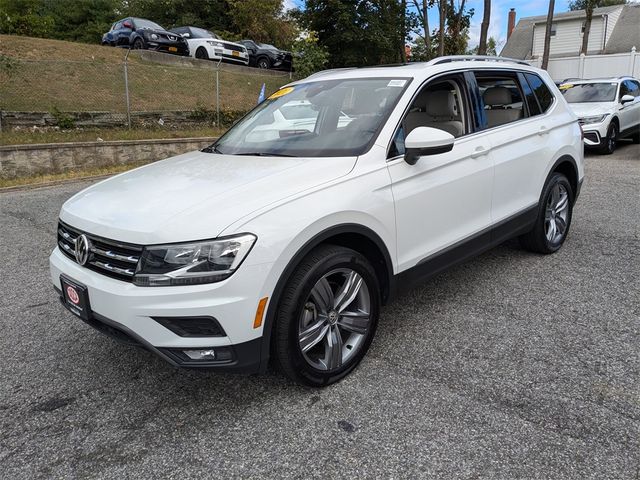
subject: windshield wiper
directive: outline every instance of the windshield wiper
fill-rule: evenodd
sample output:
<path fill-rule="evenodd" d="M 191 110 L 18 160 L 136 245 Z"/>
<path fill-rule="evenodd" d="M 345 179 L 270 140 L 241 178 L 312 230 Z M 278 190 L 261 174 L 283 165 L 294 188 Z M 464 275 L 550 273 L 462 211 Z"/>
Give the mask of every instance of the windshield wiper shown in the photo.
<path fill-rule="evenodd" d="M 237 153 L 233 155 L 246 156 L 262 156 L 267 157 L 271 156 L 276 157 L 294 157 L 294 155 L 284 154 L 280 153 L 260 152 L 245 152 L 241 153 Z"/>

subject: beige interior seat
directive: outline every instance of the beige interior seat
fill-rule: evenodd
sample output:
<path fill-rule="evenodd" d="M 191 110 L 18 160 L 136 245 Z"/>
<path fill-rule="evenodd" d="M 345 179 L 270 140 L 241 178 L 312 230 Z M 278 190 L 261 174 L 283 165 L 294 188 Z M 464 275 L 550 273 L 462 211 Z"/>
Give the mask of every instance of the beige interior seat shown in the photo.
<path fill-rule="evenodd" d="M 421 126 L 436 128 L 446 131 L 456 137 L 462 136 L 464 131 L 463 123 L 459 119 L 459 115 L 456 109 L 456 102 L 454 94 L 448 90 L 432 90 L 420 95 L 416 100 L 417 105 L 422 110 L 409 112 L 405 118 L 404 127 L 407 134 L 415 128 Z"/>
<path fill-rule="evenodd" d="M 506 88 L 497 86 L 488 88 L 484 93 L 483 96 L 485 106 L 490 106 L 485 112 L 489 128 L 492 127 L 512 122 L 520 119 L 523 115 L 522 109 L 507 108 L 507 106 L 513 103 L 511 92 Z"/>

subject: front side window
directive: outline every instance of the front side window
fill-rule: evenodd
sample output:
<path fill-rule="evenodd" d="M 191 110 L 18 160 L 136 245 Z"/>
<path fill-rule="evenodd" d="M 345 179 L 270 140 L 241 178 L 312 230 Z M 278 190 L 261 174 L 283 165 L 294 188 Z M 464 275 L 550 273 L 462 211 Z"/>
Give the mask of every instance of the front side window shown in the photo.
<path fill-rule="evenodd" d="M 217 153 L 243 155 L 321 157 L 361 155 L 369 149 L 410 80 L 406 78 L 359 78 L 357 79 L 329 80 L 305 83 L 283 88 L 272 95 L 243 118 L 217 141 L 211 148 Z"/>
<path fill-rule="evenodd" d="M 467 111 L 462 77 L 456 75 L 449 77 L 445 77 L 429 83 L 421 89 L 412 102 L 400 125 L 395 132 L 388 155 L 389 159 L 405 153 L 404 139 L 414 129 L 418 127 L 429 127 L 443 130 L 458 138 L 468 133 Z"/>
<path fill-rule="evenodd" d="M 210 31 L 204 29 L 193 27 L 192 29 L 191 27 L 191 32 L 192 38 L 218 38 L 216 34 Z"/>
<path fill-rule="evenodd" d="M 524 73 L 525 76 L 539 103 L 542 112 L 546 112 L 550 108 L 553 103 L 554 96 L 551 92 L 548 87 L 538 75 L 531 73 Z"/>
<path fill-rule="evenodd" d="M 587 83 L 573 84 L 569 83 L 560 85 L 559 89 L 568 103 L 581 103 L 604 102 L 614 102 L 616 97 L 617 83 L 613 82 L 611 83 L 596 82 L 592 83 Z"/>
<path fill-rule="evenodd" d="M 159 30 L 163 30 L 163 28 L 159 25 L 151 21 L 143 19 L 135 19 L 134 23 L 137 30 L 138 29 L 146 29 Z"/>
<path fill-rule="evenodd" d="M 520 120 L 526 116 L 522 93 L 521 92 L 515 75 L 493 74 L 484 72 L 476 74 L 476 80 L 481 95 L 487 128 L 491 128 Z"/>

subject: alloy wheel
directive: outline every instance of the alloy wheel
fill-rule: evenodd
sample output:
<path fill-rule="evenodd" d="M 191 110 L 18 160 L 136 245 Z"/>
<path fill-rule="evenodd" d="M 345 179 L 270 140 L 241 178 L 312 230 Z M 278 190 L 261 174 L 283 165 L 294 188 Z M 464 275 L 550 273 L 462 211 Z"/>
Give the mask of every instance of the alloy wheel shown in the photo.
<path fill-rule="evenodd" d="M 608 145 L 608 149 L 611 153 L 615 150 L 617 142 L 617 131 L 615 125 L 612 125 L 610 132 L 607 139 Z"/>
<path fill-rule="evenodd" d="M 349 268 L 340 268 L 329 272 L 316 282 L 304 304 L 298 323 L 298 340 L 300 349 L 305 360 L 314 368 L 325 371 L 335 370 L 346 364 L 357 352 L 364 343 L 370 332 L 371 319 L 370 315 L 371 301 L 369 290 L 361 275 Z"/>
<path fill-rule="evenodd" d="M 568 223 L 569 207 L 569 197 L 567 189 L 560 183 L 556 183 L 552 188 L 547 203 L 545 213 L 545 234 L 549 243 L 556 244 L 561 241 L 566 232 Z"/>

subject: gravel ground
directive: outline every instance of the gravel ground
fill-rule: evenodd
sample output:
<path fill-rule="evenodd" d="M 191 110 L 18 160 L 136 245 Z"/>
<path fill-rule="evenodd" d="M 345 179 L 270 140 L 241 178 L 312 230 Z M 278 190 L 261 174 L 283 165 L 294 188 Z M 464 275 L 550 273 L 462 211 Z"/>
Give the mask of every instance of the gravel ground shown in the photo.
<path fill-rule="evenodd" d="M 613 156 L 590 156 L 587 160 L 587 178 L 574 215 L 572 230 L 564 248 L 554 256 L 532 256 L 512 241 L 421 286 L 384 309 L 376 339 L 366 359 L 349 378 L 325 390 L 309 390 L 291 384 L 277 374 L 250 377 L 177 370 L 143 350 L 122 346 L 85 326 L 59 305 L 48 279 L 48 255 L 53 246 L 57 213 L 63 201 L 88 183 L 80 183 L 0 194 L 1 251 L 0 346 L 5 358 L 0 364 L 0 478 L 100 477 L 105 478 L 230 478 L 300 477 L 311 478 L 366 477 L 639 479 L 640 471 L 640 146 L 625 145 Z"/>

